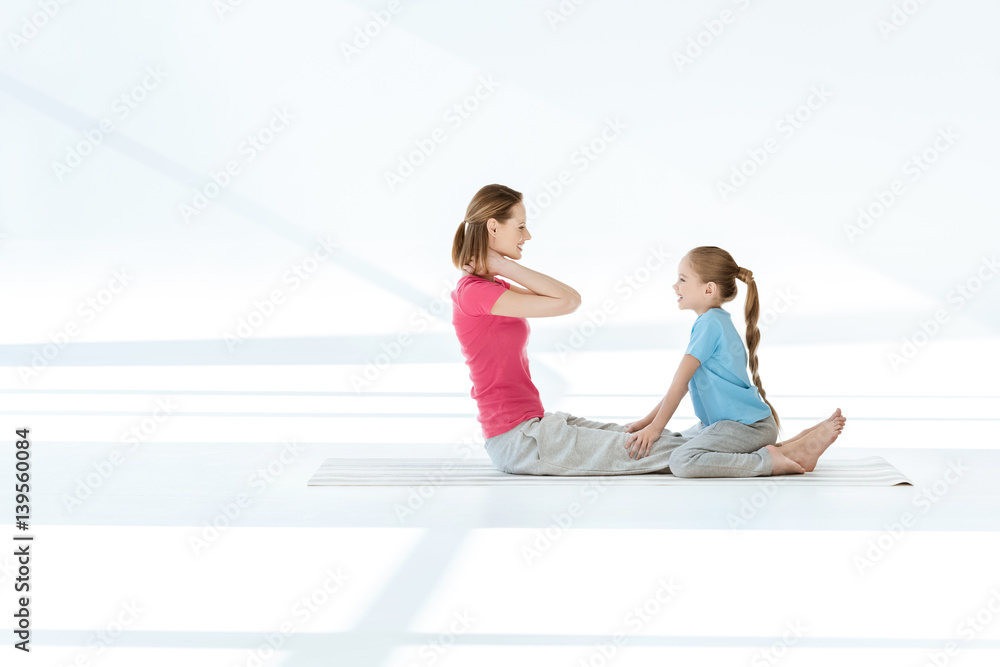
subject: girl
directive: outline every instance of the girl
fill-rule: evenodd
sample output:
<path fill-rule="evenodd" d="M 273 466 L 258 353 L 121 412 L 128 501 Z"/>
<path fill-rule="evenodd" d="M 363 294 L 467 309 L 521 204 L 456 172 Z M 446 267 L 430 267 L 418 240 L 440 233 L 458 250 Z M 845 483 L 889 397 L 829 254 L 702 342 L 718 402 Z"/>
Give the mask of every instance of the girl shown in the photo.
<path fill-rule="evenodd" d="M 719 247 L 705 246 L 692 249 L 680 262 L 678 280 L 673 286 L 679 309 L 694 311 L 697 315 L 686 351 L 666 395 L 646 417 L 627 426 L 630 435 L 625 445 L 630 455 L 642 459 L 660 437 L 683 396 L 689 391 L 699 424 L 684 433 L 689 437 L 671 452 L 670 472 L 681 477 L 737 477 L 808 472 L 814 469 L 818 458 L 839 435 L 846 421 L 838 408 L 830 419 L 776 448 L 776 437 L 780 421 L 763 388 L 758 371 L 757 348 L 760 338 L 757 324 L 759 309 L 756 285 L 751 271 L 738 266 L 729 253 Z M 749 366 L 755 387 L 751 385 L 747 373 L 747 353 L 728 313 L 721 306 L 737 296 L 736 278 L 748 284 L 745 308 L 746 338 L 749 349 Z"/>
<path fill-rule="evenodd" d="M 526 318 L 556 316 L 573 312 L 582 302 L 576 290 L 549 276 L 520 265 L 524 243 L 529 239 L 521 193 L 496 183 L 481 188 L 472 199 L 453 239 L 452 262 L 464 272 L 452 293 L 453 323 L 472 381 L 471 396 L 476 400 L 488 455 L 499 470 L 514 474 L 553 475 L 598 475 L 672 472 L 671 452 L 694 437 L 662 430 L 659 435 L 648 429 L 659 410 L 641 430 L 642 455 L 632 459 L 626 445 L 641 436 L 622 425 L 592 421 L 563 412 L 546 412 L 532 381 L 526 351 L 530 330 Z M 773 467 L 776 472 L 794 465 L 787 457 L 775 453 L 775 458 L 787 462 Z M 824 429 L 829 419 L 813 429 Z M 501 275 L 521 286 L 501 280 Z M 792 440 L 781 449 L 792 449 Z M 799 435 L 806 439 L 811 430 Z M 756 454 L 731 454 L 746 457 Z"/>

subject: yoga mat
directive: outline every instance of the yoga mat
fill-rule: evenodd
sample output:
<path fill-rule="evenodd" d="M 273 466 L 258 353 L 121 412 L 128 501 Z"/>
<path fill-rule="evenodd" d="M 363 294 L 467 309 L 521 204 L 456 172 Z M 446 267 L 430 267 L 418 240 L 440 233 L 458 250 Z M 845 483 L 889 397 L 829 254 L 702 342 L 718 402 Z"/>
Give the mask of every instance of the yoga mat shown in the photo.
<path fill-rule="evenodd" d="M 411 486 L 434 485 L 465 486 L 506 485 L 561 485 L 588 484 L 600 480 L 602 484 L 631 485 L 705 485 L 759 484 L 763 478 L 778 484 L 797 485 L 890 486 L 913 484 L 906 476 L 879 455 L 852 459 L 821 459 L 814 471 L 801 474 L 742 478 L 680 478 L 668 473 L 655 473 L 624 475 L 568 476 L 542 475 L 510 475 L 497 470 L 488 459 L 416 458 L 327 458 L 306 484 L 312 486 Z"/>

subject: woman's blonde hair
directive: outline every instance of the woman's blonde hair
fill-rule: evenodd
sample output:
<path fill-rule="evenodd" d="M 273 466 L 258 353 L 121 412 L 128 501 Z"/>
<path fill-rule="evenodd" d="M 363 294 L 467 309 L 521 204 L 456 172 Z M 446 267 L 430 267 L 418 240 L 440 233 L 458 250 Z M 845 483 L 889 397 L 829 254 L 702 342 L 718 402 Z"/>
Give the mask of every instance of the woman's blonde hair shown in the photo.
<path fill-rule="evenodd" d="M 736 278 L 748 284 L 744 313 L 746 325 L 746 342 L 748 349 L 748 362 L 753 382 L 759 391 L 760 396 L 771 410 L 777 426 L 780 430 L 780 422 L 777 412 L 767 399 L 758 371 L 757 349 L 760 339 L 760 333 L 757 325 L 759 314 L 759 301 L 757 288 L 751 271 L 738 265 L 727 251 L 713 246 L 703 246 L 692 249 L 686 256 L 693 270 L 703 283 L 713 282 L 718 286 L 721 299 L 723 303 L 733 300 L 737 294 Z"/>
<path fill-rule="evenodd" d="M 476 275 L 485 275 L 486 271 L 489 242 L 489 236 L 486 224 L 491 217 L 502 223 L 513 217 L 513 208 L 522 201 L 522 194 L 508 187 L 497 184 L 490 184 L 483 187 L 475 194 L 468 206 L 464 220 L 460 223 L 453 242 L 452 259 L 454 266 L 460 269 L 473 260 Z"/>

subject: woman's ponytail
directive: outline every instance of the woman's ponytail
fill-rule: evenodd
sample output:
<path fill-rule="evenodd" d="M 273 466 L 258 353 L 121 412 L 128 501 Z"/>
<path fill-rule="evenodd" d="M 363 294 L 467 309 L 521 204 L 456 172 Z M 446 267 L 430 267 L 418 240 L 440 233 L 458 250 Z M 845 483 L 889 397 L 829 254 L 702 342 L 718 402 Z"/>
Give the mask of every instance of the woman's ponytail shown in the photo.
<path fill-rule="evenodd" d="M 459 225 L 454 237 L 452 255 L 452 261 L 456 268 L 462 269 L 463 265 L 461 262 L 465 241 L 465 221 L 463 220 Z"/>

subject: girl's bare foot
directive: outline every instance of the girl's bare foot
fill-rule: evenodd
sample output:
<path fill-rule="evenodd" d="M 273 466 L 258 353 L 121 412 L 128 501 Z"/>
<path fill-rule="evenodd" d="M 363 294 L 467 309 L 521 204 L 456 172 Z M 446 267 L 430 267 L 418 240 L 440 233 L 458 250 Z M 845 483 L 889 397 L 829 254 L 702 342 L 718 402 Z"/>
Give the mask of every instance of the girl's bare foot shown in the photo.
<path fill-rule="evenodd" d="M 800 439 L 821 426 L 825 422 L 820 422 L 815 425 L 801 432 L 792 438 L 776 443 L 776 447 L 781 447 L 792 443 Z M 831 416 L 832 419 L 840 418 L 846 420 L 846 418 L 842 417 L 841 410 L 838 408 Z"/>
<path fill-rule="evenodd" d="M 790 444 L 795 441 L 800 439 L 817 428 L 818 428 L 819 424 L 819 423 L 809 428 L 802 431 L 793 437 L 777 443 L 775 446 L 780 447 L 785 445 Z"/>
<path fill-rule="evenodd" d="M 826 450 L 839 436 L 843 429 L 846 420 L 838 408 L 833 415 L 793 442 L 787 443 L 781 448 L 781 453 L 786 457 L 796 462 L 807 472 L 813 471 L 819 458 Z"/>
<path fill-rule="evenodd" d="M 767 445 L 766 448 L 769 452 L 772 458 L 773 467 L 770 475 L 799 474 L 806 472 L 801 465 L 785 456 L 773 445 Z"/>

